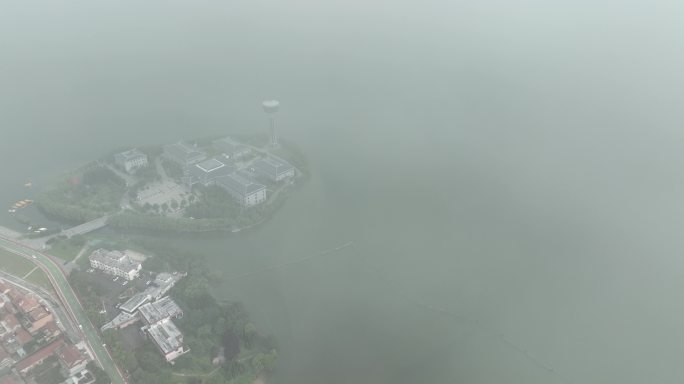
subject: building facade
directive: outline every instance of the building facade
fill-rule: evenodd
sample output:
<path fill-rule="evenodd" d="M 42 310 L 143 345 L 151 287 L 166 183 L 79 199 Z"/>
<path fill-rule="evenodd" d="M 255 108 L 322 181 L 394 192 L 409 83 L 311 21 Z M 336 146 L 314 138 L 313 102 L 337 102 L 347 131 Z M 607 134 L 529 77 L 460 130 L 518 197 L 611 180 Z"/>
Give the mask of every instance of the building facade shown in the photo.
<path fill-rule="evenodd" d="M 207 157 L 205 153 L 195 147 L 182 142 L 166 145 L 165 145 L 163 149 L 165 157 L 170 160 L 184 167 L 186 167 L 206 159 Z"/>
<path fill-rule="evenodd" d="M 254 206 L 263 202 L 266 200 L 266 187 L 238 174 L 232 174 L 227 176 L 216 178 L 216 184 L 223 188 L 244 206 L 249 207 Z"/>
<path fill-rule="evenodd" d="M 137 149 L 133 149 L 131 150 L 119 153 L 114 156 L 115 163 L 124 169 L 128 173 L 133 173 L 139 169 L 148 165 L 148 157 L 143 153 Z"/>
<path fill-rule="evenodd" d="M 271 156 L 257 160 L 253 163 L 253 167 L 256 172 L 274 182 L 279 182 L 295 176 L 295 170 L 293 166 L 281 159 Z"/>
<path fill-rule="evenodd" d="M 91 267 L 102 271 L 111 275 L 122 277 L 128 280 L 131 280 L 138 276 L 139 272 L 141 269 L 141 263 L 132 260 L 125 254 L 121 252 L 102 249 L 98 249 L 92 253 L 89 257 Z"/>

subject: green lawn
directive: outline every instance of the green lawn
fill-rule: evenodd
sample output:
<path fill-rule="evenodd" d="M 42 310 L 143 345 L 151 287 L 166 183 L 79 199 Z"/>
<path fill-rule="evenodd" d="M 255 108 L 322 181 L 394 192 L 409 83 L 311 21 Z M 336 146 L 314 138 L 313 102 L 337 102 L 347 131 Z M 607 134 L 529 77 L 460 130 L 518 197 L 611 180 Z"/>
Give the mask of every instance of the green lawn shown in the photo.
<path fill-rule="evenodd" d="M 50 290 L 53 288 L 48 278 L 42 270 L 37 269 L 32 272 L 26 277 L 26 281 L 30 282 L 37 285 Z"/>
<path fill-rule="evenodd" d="M 82 245 L 77 245 L 73 244 L 69 241 L 60 241 L 51 246 L 49 251 L 52 255 L 56 256 L 65 261 L 72 261 L 78 254 L 82 248 Z"/>
<path fill-rule="evenodd" d="M 22 277 L 34 268 L 34 264 L 20 256 L 0 248 L 0 269 L 15 276 Z"/>

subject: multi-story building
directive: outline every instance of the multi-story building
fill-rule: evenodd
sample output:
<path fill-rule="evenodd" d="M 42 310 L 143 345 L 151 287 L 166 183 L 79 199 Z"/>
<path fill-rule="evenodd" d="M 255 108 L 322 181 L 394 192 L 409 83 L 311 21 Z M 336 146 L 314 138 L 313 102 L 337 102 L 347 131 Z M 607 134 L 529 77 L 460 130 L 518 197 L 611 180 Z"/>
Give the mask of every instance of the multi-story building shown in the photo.
<path fill-rule="evenodd" d="M 165 145 L 163 151 L 166 158 L 184 167 L 197 163 L 207 158 L 205 153 L 195 147 L 182 142 L 172 144 Z"/>
<path fill-rule="evenodd" d="M 256 183 L 246 177 L 236 174 L 233 174 L 221 177 L 216 179 L 216 184 L 222 187 L 245 207 L 250 207 L 261 203 L 266 200 L 266 188 L 264 185 Z"/>
<path fill-rule="evenodd" d="M 214 158 L 209 159 L 193 165 L 189 167 L 190 179 L 190 184 L 193 185 L 197 183 L 200 183 L 206 186 L 213 184 L 217 177 L 229 175 L 234 172 L 235 168 L 224 163 Z"/>
<path fill-rule="evenodd" d="M 237 144 L 230 139 L 226 137 L 221 139 L 215 140 L 212 144 L 214 148 L 222 153 L 230 159 L 239 159 L 244 157 L 250 154 L 251 152 L 250 148 L 243 145 Z"/>
<path fill-rule="evenodd" d="M 281 159 L 273 156 L 270 156 L 265 158 L 256 160 L 252 165 L 256 172 L 274 182 L 278 182 L 295 176 L 295 170 L 293 166 Z"/>
<path fill-rule="evenodd" d="M 133 173 L 139 169 L 148 165 L 148 157 L 143 153 L 137 149 L 132 149 L 127 151 L 115 154 L 114 158 L 116 164 L 122 167 L 125 171 L 129 173 Z"/>
<path fill-rule="evenodd" d="M 102 271 L 108 274 L 122 277 L 128 280 L 134 279 L 138 274 L 141 269 L 141 263 L 131 260 L 126 254 L 116 250 L 112 251 L 101 248 L 93 252 L 89 257 L 91 267 Z"/>

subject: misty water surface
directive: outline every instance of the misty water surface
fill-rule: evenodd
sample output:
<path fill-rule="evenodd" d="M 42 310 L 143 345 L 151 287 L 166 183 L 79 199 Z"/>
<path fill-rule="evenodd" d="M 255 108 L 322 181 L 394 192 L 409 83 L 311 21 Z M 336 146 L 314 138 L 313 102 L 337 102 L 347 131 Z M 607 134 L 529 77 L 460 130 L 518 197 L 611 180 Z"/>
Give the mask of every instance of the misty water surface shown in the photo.
<path fill-rule="evenodd" d="M 244 301 L 259 327 L 276 335 L 282 348 L 274 384 L 489 383 L 675 383 L 684 378 L 684 306 L 680 297 L 684 284 L 682 109 L 682 4 L 676 1 L 482 1 L 437 2 L 197 1 L 1 2 L 0 9 L 0 168 L 3 178 L 0 200 L 6 205 L 22 196 L 26 179 L 42 185 L 55 175 L 117 147 L 161 143 L 211 134 L 266 131 L 267 123 L 259 108 L 262 99 L 281 99 L 279 122 L 282 136 L 298 144 L 308 156 L 313 178 L 266 224 L 253 232 L 219 238 L 178 240 L 181 246 L 201 250 L 228 279 L 214 290 L 219 297 Z M 233 276 L 313 255 L 348 242 L 355 244 L 332 254 L 231 281 Z M 2 225 L 17 226 L 8 215 L 0 213 Z"/>

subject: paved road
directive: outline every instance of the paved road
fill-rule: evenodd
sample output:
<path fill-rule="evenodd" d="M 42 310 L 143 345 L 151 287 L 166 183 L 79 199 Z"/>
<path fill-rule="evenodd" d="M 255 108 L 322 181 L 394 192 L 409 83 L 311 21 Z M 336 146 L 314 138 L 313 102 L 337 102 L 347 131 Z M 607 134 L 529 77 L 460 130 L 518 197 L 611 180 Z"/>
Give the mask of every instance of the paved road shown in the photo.
<path fill-rule="evenodd" d="M 75 293 L 69 284 L 63 270 L 47 255 L 19 243 L 14 240 L 5 238 L 0 236 L 0 247 L 26 258 L 32 261 L 44 271 L 49 278 L 68 313 L 76 323 L 82 326 L 82 331 L 89 346 L 95 357 L 98 362 L 111 378 L 113 384 L 125 384 L 126 382 L 123 377 L 108 351 L 103 347 L 102 342 L 93 325 L 87 317 Z"/>
<path fill-rule="evenodd" d="M 19 277 L 0 271 L 0 280 L 4 280 L 10 284 L 21 288 L 22 290 L 32 292 L 35 296 L 40 297 L 42 303 L 48 307 L 50 311 L 54 314 L 59 321 L 59 326 L 67 335 L 73 344 L 82 341 L 82 337 L 77 329 L 77 325 L 73 324 L 71 318 L 67 317 L 59 300 L 54 297 L 53 294 L 42 288 L 34 284 L 28 282 Z"/>

